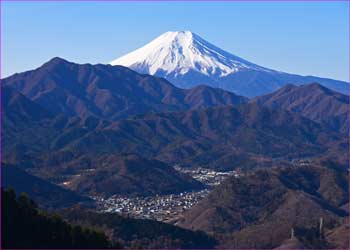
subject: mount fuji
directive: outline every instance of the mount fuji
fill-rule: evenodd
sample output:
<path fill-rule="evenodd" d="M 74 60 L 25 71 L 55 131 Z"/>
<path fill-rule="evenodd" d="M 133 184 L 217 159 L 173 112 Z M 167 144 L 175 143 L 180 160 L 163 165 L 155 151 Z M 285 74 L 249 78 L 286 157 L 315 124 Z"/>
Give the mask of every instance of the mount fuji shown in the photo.
<path fill-rule="evenodd" d="M 110 65 L 120 65 L 128 67 L 140 73 L 153 75 L 165 78 L 177 86 L 183 88 L 191 88 L 195 86 L 204 84 L 213 87 L 220 88 L 250 97 L 269 93 L 278 89 L 287 84 L 301 85 L 313 82 L 317 82 L 327 87 L 342 93 L 349 93 L 349 85 L 347 82 L 312 76 L 304 76 L 282 72 L 266 68 L 250 62 L 223 50 L 208 42 L 193 32 L 187 31 L 171 31 L 163 34 L 144 46 L 117 59 L 112 61 Z"/>

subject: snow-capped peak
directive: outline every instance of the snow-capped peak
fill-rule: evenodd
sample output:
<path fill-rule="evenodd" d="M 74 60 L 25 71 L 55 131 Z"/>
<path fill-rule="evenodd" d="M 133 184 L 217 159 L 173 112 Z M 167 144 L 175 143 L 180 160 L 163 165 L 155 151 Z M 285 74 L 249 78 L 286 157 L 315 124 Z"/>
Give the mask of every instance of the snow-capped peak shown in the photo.
<path fill-rule="evenodd" d="M 206 41 L 191 31 L 170 31 L 161 35 L 149 43 L 142 47 L 111 62 L 112 65 L 122 65 L 133 69 L 141 73 L 146 73 L 154 75 L 159 74 L 166 76 L 170 74 L 178 75 L 182 75 L 191 70 L 196 71 L 209 76 L 221 77 L 238 71 L 244 69 L 253 69 L 268 70 L 265 68 L 261 67 L 229 53 L 221 49 Z"/>

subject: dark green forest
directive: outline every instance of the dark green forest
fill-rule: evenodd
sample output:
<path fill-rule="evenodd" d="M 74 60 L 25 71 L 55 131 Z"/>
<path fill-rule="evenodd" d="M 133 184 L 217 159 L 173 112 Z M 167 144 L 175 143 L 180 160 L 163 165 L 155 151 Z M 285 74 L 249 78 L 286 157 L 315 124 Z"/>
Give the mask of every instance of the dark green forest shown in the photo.
<path fill-rule="evenodd" d="M 24 194 L 22 194 L 17 197 L 14 191 L 10 189 L 6 190 L 2 190 L 2 248 L 27 248 L 31 249 L 56 248 L 79 248 L 83 249 L 90 248 L 106 248 L 113 247 L 105 234 L 101 232 L 88 228 L 70 224 L 66 222 L 59 216 L 55 214 L 50 215 L 38 209 L 37 205 Z"/>
<path fill-rule="evenodd" d="M 157 221 L 146 219 L 139 219 L 123 217 L 115 213 L 98 213 L 81 209 L 81 208 L 76 207 L 74 208 L 66 209 L 60 212 L 60 215 L 72 223 L 84 226 L 103 229 L 111 238 L 114 242 L 118 242 L 126 248 L 139 249 L 143 248 L 154 249 L 212 249 L 217 243 L 214 238 L 201 231 L 194 231 L 186 229 L 173 225 Z"/>
<path fill-rule="evenodd" d="M 127 218 L 114 214 L 101 214 L 91 211 L 87 211 L 77 207 L 60 211 L 60 215 L 56 214 L 49 214 L 41 209 L 24 193 L 17 196 L 12 189 L 2 189 L 2 248 L 11 249 L 18 248 L 41 249 L 47 248 L 52 249 L 82 249 L 123 248 L 123 247 L 136 249 L 147 248 L 185 248 L 189 249 L 200 248 L 213 248 L 216 243 L 214 239 L 202 232 L 195 232 L 157 221 Z"/>

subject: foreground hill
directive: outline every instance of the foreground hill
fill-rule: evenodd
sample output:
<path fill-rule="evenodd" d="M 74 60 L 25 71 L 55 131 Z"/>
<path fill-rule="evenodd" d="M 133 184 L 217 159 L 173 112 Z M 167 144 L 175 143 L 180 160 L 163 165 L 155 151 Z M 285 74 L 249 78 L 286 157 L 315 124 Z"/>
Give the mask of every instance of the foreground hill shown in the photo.
<path fill-rule="evenodd" d="M 24 195 L 16 197 L 13 191 L 7 190 L 2 192 L 2 248 L 11 249 L 31 248 L 36 249 L 73 249 L 135 248 L 148 248 L 152 249 L 181 248 L 193 249 L 197 248 L 206 249 L 213 248 L 216 242 L 213 238 L 202 232 L 196 232 L 156 221 L 125 218 L 116 214 L 110 213 L 103 214 L 84 210 L 78 207 L 64 210 L 60 212 L 60 216 L 47 214 L 43 211 L 38 209 L 35 204 Z"/>
<path fill-rule="evenodd" d="M 291 228 L 294 228 L 298 237 L 307 245 L 312 245 L 309 238 L 304 239 L 303 237 L 312 233 L 322 217 L 325 232 L 329 231 L 342 224 L 348 215 L 348 211 L 342 207 L 349 202 L 348 180 L 349 176 L 346 170 L 315 165 L 311 164 L 307 165 L 300 165 L 282 168 L 278 167 L 267 170 L 257 170 L 237 178 L 232 177 L 219 186 L 206 198 L 185 214 L 179 225 L 194 230 L 202 230 L 210 234 L 221 235 L 222 245 L 226 247 L 249 248 L 253 247 L 262 248 L 273 248 L 279 246 L 290 237 Z M 311 248 L 327 247 L 328 243 L 316 241 Z M 342 238 L 343 242 L 348 238 Z"/>
<path fill-rule="evenodd" d="M 64 222 L 61 218 L 56 215 L 48 215 L 37 209 L 36 204 L 29 200 L 26 196 L 22 195 L 17 197 L 13 191 L 2 191 L 1 197 L 2 199 L 1 219 L 2 237 L 1 247 L 5 249 L 20 249 L 24 248 L 35 249 L 47 249 L 62 248 L 71 249 L 75 248 L 80 249 L 100 249 L 112 247 L 111 242 L 108 239 L 102 232 L 97 231 L 84 227 L 77 226 Z M 119 247 L 116 244 L 114 247 Z"/>
<path fill-rule="evenodd" d="M 138 219 L 126 218 L 114 213 L 105 213 L 103 214 L 84 210 L 77 208 L 62 210 L 60 213 L 64 218 L 72 223 L 81 225 L 90 226 L 104 230 L 114 242 L 120 242 L 124 247 L 129 248 L 170 249 L 211 249 L 217 244 L 214 238 L 207 235 L 203 232 L 187 230 L 173 225 L 156 221 L 144 219 Z"/>
<path fill-rule="evenodd" d="M 350 119 L 349 112 L 350 108 L 349 103 L 349 96 L 335 92 L 316 83 L 299 86 L 287 85 L 277 91 L 267 95 L 258 97 L 251 101 L 276 109 L 283 109 L 300 114 L 303 116 L 315 121 L 325 123 L 330 127 L 341 132 L 348 133 L 349 129 Z"/>
<path fill-rule="evenodd" d="M 142 75 L 122 66 L 79 64 L 72 63 L 60 58 L 54 58 L 37 69 L 13 75 L 2 80 L 3 86 L 8 86 L 19 92 L 36 103 L 44 107 L 53 114 L 63 113 L 67 116 L 77 116 L 81 118 L 92 116 L 108 120 L 117 120 L 131 115 L 147 113 L 184 110 L 221 105 L 234 105 L 247 102 L 247 98 L 219 89 L 202 86 L 187 90 L 181 89 L 174 86 L 166 80 L 148 75 Z"/>

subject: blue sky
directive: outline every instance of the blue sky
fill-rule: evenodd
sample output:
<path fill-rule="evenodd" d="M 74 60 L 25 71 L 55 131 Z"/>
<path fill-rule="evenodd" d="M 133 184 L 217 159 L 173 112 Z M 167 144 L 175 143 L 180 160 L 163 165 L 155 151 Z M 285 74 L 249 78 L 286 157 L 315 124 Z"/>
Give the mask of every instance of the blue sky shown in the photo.
<path fill-rule="evenodd" d="M 107 63 L 116 58 L 145 44 L 164 32 L 171 30 L 191 30 L 210 42 L 236 55 L 263 66 L 287 72 L 305 75 L 313 75 L 349 81 L 349 2 L 205 2 L 59 2 L 2 2 L 2 32 L 1 36 L 2 54 L 2 77 L 38 67 L 52 57 L 59 56 L 78 63 Z"/>

